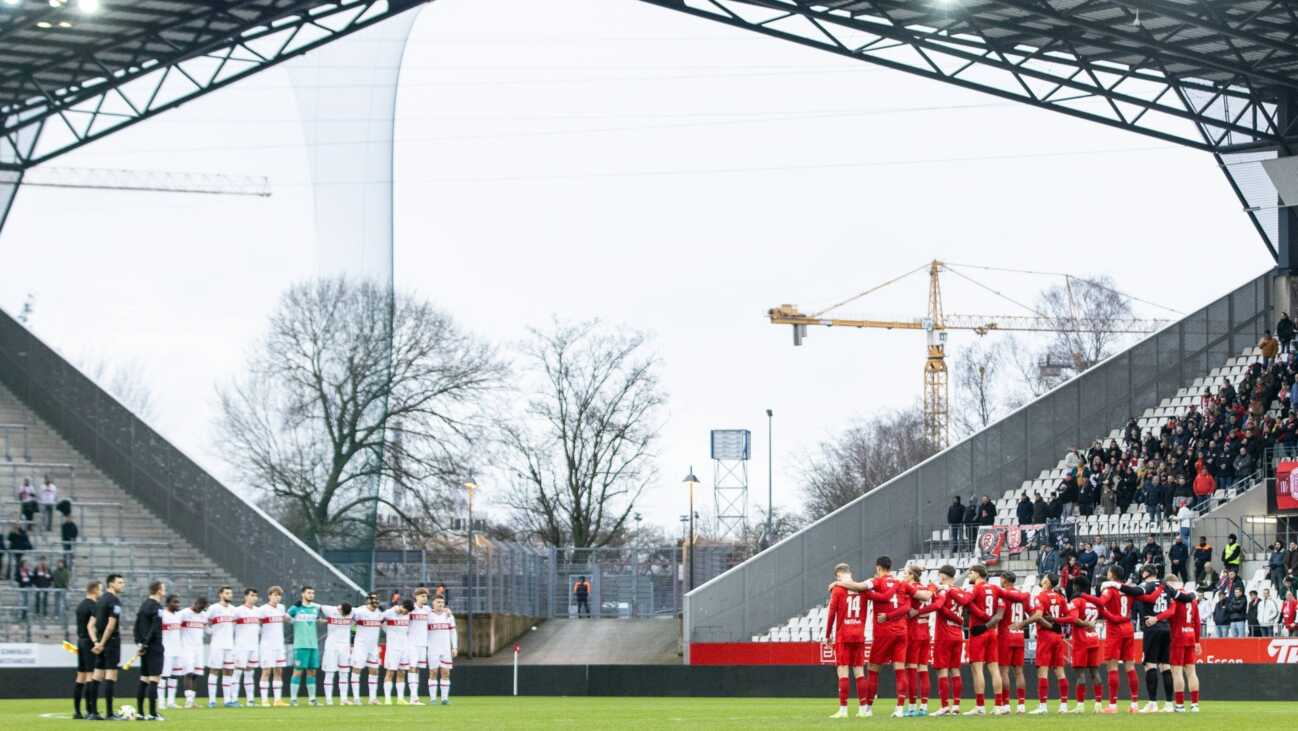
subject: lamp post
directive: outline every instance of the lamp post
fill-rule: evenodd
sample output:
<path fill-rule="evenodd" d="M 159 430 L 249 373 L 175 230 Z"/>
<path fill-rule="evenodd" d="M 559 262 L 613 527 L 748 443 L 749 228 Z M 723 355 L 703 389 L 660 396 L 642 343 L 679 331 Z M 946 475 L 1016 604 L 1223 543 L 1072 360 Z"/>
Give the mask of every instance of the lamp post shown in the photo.
<path fill-rule="evenodd" d="M 773 410 L 769 408 L 765 410 L 768 417 L 768 506 L 764 549 L 770 546 L 773 540 L 772 536 L 773 504 L 773 435 Z"/>
<path fill-rule="evenodd" d="M 693 554 L 694 547 L 695 529 L 694 492 L 700 481 L 694 474 L 691 466 L 689 472 L 683 481 L 687 488 L 689 493 L 689 541 L 687 558 L 688 562 L 688 590 L 692 591 L 695 587 L 695 558 Z"/>
<path fill-rule="evenodd" d="M 473 504 L 474 494 L 478 487 L 473 481 L 467 481 L 465 485 L 468 497 L 467 545 L 466 550 L 467 561 L 466 584 L 466 612 L 468 625 L 466 629 L 467 647 L 467 657 L 473 657 L 473 620 L 472 611 L 476 581 L 473 563 Z"/>
<path fill-rule="evenodd" d="M 636 616 L 639 596 L 638 593 L 638 566 L 639 562 L 638 549 L 640 538 L 640 527 L 642 519 L 641 513 L 637 511 L 633 516 L 636 528 L 636 532 L 632 540 L 633 562 L 632 561 L 633 577 L 631 611 L 631 617 Z"/>

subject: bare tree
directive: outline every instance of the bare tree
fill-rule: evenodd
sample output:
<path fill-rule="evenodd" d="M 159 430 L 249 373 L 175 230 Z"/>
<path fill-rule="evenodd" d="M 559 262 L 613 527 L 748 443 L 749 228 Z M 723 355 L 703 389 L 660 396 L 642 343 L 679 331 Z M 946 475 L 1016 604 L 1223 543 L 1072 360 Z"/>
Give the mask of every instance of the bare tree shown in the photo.
<path fill-rule="evenodd" d="M 916 407 L 878 415 L 851 425 L 838 437 L 821 443 L 817 452 L 802 465 L 804 502 L 808 515 L 814 519 L 826 515 L 937 452 L 935 446 L 924 437 L 922 411 Z"/>
<path fill-rule="evenodd" d="M 643 333 L 609 328 L 596 321 L 572 324 L 556 321 L 549 331 L 532 330 L 530 339 L 521 346 L 525 392 L 531 395 L 517 416 L 500 429 L 512 488 L 505 501 L 518 524 L 548 544 L 587 547 L 605 546 L 622 538 L 637 498 L 656 476 L 652 453 L 659 434 L 666 397 L 658 379 L 659 362 Z"/>
<path fill-rule="evenodd" d="M 76 364 L 83 374 L 110 394 L 135 415 L 146 422 L 150 422 L 157 417 L 149 370 L 145 364 L 135 359 L 116 360 L 111 361 L 105 356 L 99 355 L 76 358 Z"/>
<path fill-rule="evenodd" d="M 956 396 L 953 412 L 953 421 L 959 435 L 966 436 L 984 428 L 1000 418 L 1007 410 L 1002 392 L 1006 355 L 1003 341 L 989 341 L 981 338 L 973 345 L 960 351 L 955 359 L 954 368 Z"/>
<path fill-rule="evenodd" d="M 489 425 L 489 398 L 502 387 L 507 370 L 492 347 L 460 329 L 447 314 L 412 296 L 370 284 L 333 277 L 296 285 L 285 292 L 271 317 L 269 331 L 248 362 L 245 375 L 219 391 L 221 411 L 217 425 L 227 459 L 245 481 L 264 496 L 263 502 L 289 525 L 300 526 L 302 538 L 314 546 L 343 545 L 376 529 L 375 513 L 381 503 L 413 530 L 428 530 L 444 525 Z M 401 484 L 402 504 L 396 504 L 385 484 Z"/>
<path fill-rule="evenodd" d="M 31 321 L 34 316 L 35 304 L 35 293 L 28 292 L 20 309 L 16 319 L 21 324 L 26 328 L 31 329 Z"/>
<path fill-rule="evenodd" d="M 1124 339 L 1126 335 L 1117 331 L 1116 322 L 1134 317 L 1131 299 L 1115 289 L 1112 278 L 1107 275 L 1088 279 L 1068 277 L 1064 284 L 1051 287 L 1041 292 L 1037 309 L 1053 323 L 1056 331 L 1046 355 L 1057 361 L 1070 362 L 1074 371 L 1080 373 L 1110 356 Z"/>

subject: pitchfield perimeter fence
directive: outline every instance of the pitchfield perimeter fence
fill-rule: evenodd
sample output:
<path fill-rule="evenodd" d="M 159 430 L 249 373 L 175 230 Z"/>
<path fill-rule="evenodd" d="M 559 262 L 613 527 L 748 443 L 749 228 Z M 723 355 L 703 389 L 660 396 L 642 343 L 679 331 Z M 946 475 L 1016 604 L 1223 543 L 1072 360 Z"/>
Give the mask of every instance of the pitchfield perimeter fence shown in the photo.
<path fill-rule="evenodd" d="M 591 616 L 607 618 L 669 616 L 680 612 L 682 591 L 688 582 L 680 545 L 580 549 L 538 547 L 506 542 L 492 542 L 476 546 L 471 560 L 465 550 L 395 550 L 328 552 L 326 556 L 346 572 L 349 564 L 374 564 L 374 589 L 385 603 L 394 590 L 408 596 L 415 587 L 445 585 L 451 609 L 457 613 L 501 613 L 542 618 L 578 617 L 579 611 L 574 586 L 581 577 L 590 582 L 588 605 Z M 696 548 L 695 582 L 697 586 L 740 563 L 748 554 L 740 547 L 725 545 L 701 545 Z"/>
<path fill-rule="evenodd" d="M 689 594 L 684 607 L 685 632 L 690 642 L 747 641 L 824 600 L 826 581 L 838 561 L 869 569 L 880 553 L 902 559 L 919 551 L 924 539 L 923 527 L 943 515 L 953 495 L 998 494 L 1054 466 L 1068 449 L 1088 445 L 1169 396 L 1244 349 L 1255 345 L 1274 320 L 1270 292 L 1276 275 L 1269 271 L 1058 387 L 979 432 L 896 477 Z"/>

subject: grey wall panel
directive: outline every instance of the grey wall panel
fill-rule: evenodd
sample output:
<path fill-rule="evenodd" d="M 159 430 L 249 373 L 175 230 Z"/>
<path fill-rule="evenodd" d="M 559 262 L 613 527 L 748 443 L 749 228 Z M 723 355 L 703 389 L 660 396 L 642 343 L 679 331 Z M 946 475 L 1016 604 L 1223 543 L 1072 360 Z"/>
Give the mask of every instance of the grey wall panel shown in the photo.
<path fill-rule="evenodd" d="M 825 600 L 826 579 L 835 562 L 848 561 L 858 575 L 870 575 L 876 556 L 891 555 L 897 568 L 919 548 L 924 537 L 945 524 L 945 509 L 952 495 L 988 494 L 995 497 L 1057 464 L 1067 449 L 1086 445 L 1124 425 L 1127 418 L 1137 416 L 1246 347 L 1254 345 L 1273 319 L 1269 310 L 1271 273 L 1266 273 L 1110 359 L 876 489 L 738 567 L 697 588 L 687 600 L 686 633 L 693 641 L 744 641 Z"/>

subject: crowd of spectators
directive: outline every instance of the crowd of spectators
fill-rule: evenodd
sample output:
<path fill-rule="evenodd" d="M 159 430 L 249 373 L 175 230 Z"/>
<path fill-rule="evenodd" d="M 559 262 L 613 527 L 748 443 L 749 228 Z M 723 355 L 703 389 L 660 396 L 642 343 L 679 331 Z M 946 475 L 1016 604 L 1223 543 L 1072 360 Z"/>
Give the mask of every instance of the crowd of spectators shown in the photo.
<path fill-rule="evenodd" d="M 70 583 L 75 544 L 80 536 L 80 528 L 72 517 L 72 503 L 67 499 L 59 500 L 59 488 L 48 475 L 39 488 L 33 485 L 30 478 L 23 478 L 15 491 L 19 513 L 7 533 L 0 536 L 0 577 L 15 584 L 19 591 L 20 615 L 23 619 L 52 616 L 60 619 L 65 609 L 65 592 Z M 62 557 L 52 564 L 47 556 L 41 555 L 33 561 L 30 556 L 36 551 L 34 540 L 43 533 L 62 545 Z M 61 515 L 56 535 L 55 513 Z"/>

